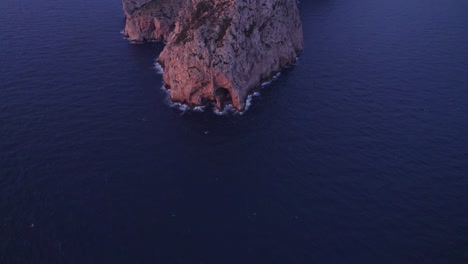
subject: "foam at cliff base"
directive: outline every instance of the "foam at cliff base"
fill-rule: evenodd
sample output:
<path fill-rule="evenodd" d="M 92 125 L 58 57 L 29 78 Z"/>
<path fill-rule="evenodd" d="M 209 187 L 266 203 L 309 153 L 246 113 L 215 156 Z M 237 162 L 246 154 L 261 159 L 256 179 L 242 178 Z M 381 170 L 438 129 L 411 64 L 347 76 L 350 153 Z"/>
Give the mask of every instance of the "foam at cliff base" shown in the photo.
<path fill-rule="evenodd" d="M 261 84 L 261 87 L 263 87 L 267 86 L 272 83 L 272 82 L 276 80 L 281 76 L 281 72 L 279 72 L 273 76 L 271 80 L 268 81 Z"/>
<path fill-rule="evenodd" d="M 222 111 L 217 109 L 215 103 L 211 103 L 204 106 L 200 106 L 192 107 L 188 105 L 177 102 L 173 102 L 170 98 L 170 90 L 165 88 L 164 83 L 161 88 L 166 94 L 165 102 L 172 108 L 179 110 L 183 114 L 187 112 L 205 112 L 207 108 L 212 111 L 214 114 L 223 116 L 232 114 L 235 115 L 242 115 L 246 113 L 252 104 L 253 97 L 258 97 L 261 95 L 259 91 L 256 91 L 249 95 L 246 100 L 246 104 L 244 110 L 240 112 L 236 110 L 232 104 L 227 104 Z"/>
<path fill-rule="evenodd" d="M 156 72 L 157 73 L 162 75 L 164 73 L 164 69 L 163 68 L 158 62 L 158 58 L 155 59 L 154 68 Z"/>
<path fill-rule="evenodd" d="M 248 96 L 246 100 L 246 104 L 244 110 L 240 112 L 235 109 L 232 104 L 227 104 L 222 111 L 217 109 L 214 103 L 209 104 L 204 106 L 200 106 L 192 107 L 188 105 L 176 102 L 173 102 L 170 98 L 170 93 L 169 89 L 166 89 L 164 84 L 160 87 L 166 94 L 165 102 L 172 108 L 179 110 L 183 114 L 187 112 L 205 112 L 206 109 L 211 109 L 214 114 L 219 115 L 228 115 L 232 114 L 237 115 L 242 115 L 246 113 L 252 104 L 253 97 L 259 97 L 261 94 L 259 90 L 255 91 Z M 271 80 L 263 83 L 260 86 L 260 90 L 266 87 L 276 80 L 281 76 L 281 72 L 279 72 L 273 76 Z M 158 58 L 154 62 L 154 68 L 157 73 L 162 75 L 165 72 L 161 65 L 157 62 Z"/>
<path fill-rule="evenodd" d="M 123 38 L 123 39 L 127 40 L 130 44 L 135 44 L 140 45 L 145 43 L 146 42 L 139 41 L 129 40 L 131 39 L 125 36 L 125 32 L 123 29 L 120 33 L 122 34 Z"/>

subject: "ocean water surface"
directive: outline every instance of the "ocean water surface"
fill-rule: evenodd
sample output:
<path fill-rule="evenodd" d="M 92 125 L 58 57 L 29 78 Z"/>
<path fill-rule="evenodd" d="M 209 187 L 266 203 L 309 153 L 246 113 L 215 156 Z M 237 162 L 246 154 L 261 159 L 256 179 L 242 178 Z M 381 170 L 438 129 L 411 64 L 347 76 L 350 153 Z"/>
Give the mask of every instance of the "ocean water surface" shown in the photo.
<path fill-rule="evenodd" d="M 301 0 L 300 9 L 304 28 L 305 48 L 296 65 L 283 71 L 280 77 L 262 90 L 245 114 L 219 116 L 211 112 L 181 112 L 165 103 L 166 94 L 161 89 L 162 78 L 154 68 L 154 61 L 164 46 L 160 43 L 130 44 L 121 36 L 124 20 L 120 1 L 60 0 L 1 0 L 0 6 L 0 263 L 468 263 L 468 2 L 456 0 L 355 0 Z"/>

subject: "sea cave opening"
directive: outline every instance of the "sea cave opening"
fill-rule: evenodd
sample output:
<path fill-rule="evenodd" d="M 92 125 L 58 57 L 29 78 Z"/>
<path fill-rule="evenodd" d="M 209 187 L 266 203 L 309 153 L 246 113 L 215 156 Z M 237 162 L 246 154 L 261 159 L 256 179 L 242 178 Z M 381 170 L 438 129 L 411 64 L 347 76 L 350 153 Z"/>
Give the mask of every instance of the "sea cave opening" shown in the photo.
<path fill-rule="evenodd" d="M 231 100 L 231 95 L 229 90 L 225 88 L 221 87 L 221 88 L 216 89 L 214 93 L 215 97 L 216 97 L 222 100 L 222 101 L 226 101 Z"/>
<path fill-rule="evenodd" d="M 216 98 L 217 104 L 219 108 L 224 108 L 225 105 L 231 103 L 232 103 L 232 97 L 230 91 L 226 88 L 222 87 L 215 89 L 214 95 Z"/>

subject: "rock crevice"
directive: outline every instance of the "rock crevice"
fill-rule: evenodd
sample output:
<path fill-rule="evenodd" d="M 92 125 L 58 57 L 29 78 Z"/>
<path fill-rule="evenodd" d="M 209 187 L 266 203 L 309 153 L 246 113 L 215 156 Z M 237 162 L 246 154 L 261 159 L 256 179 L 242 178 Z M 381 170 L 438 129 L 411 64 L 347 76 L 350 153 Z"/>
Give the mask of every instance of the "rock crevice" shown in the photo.
<path fill-rule="evenodd" d="M 294 63 L 303 46 L 302 26 L 296 0 L 129 0 L 123 0 L 125 13 L 127 18 L 125 33 L 131 40 L 140 41 L 152 39 L 165 40 L 167 44 L 159 57 L 159 62 L 164 69 L 164 80 L 166 88 L 170 89 L 170 97 L 174 101 L 194 106 L 203 105 L 209 102 L 215 102 L 219 110 L 227 104 L 232 104 L 239 112 L 244 109 L 247 96 L 263 82 L 269 79 L 282 68 Z"/>

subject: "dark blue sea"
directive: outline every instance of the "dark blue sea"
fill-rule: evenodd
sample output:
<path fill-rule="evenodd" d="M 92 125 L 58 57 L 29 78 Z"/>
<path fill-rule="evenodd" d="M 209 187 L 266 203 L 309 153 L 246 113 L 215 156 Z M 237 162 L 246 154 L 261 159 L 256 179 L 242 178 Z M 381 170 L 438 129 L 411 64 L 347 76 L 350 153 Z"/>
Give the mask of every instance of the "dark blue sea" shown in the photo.
<path fill-rule="evenodd" d="M 468 1 L 457 0 L 302 0 L 300 5 L 305 37 L 305 48 L 296 65 L 283 71 L 280 77 L 260 91 L 245 114 L 216 115 L 212 112 L 183 112 L 168 105 L 160 76 L 154 68 L 154 61 L 163 48 L 162 43 L 132 44 L 123 38 L 124 19 L 120 1 L 62 0 L 0 0 L 0 263 L 415 263 L 468 263 Z"/>

